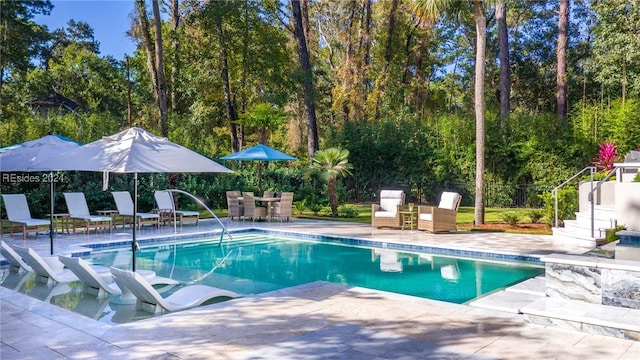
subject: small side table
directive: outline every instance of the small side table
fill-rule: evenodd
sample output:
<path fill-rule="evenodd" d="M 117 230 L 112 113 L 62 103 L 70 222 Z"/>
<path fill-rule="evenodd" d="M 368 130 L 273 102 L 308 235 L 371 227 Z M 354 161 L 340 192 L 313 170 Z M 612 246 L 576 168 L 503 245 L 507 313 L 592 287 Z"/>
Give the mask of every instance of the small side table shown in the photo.
<path fill-rule="evenodd" d="M 115 219 L 118 214 L 118 211 L 116 210 L 97 210 L 97 214 L 99 215 L 106 216 L 110 216 L 112 220 L 112 225 L 115 230 L 116 227 L 116 219 Z M 123 229 L 124 227 L 124 221 L 123 223 Z"/>
<path fill-rule="evenodd" d="M 170 224 L 173 220 L 173 210 L 171 209 L 153 209 L 153 213 L 159 214 L 160 218 L 159 220 L 161 225 L 165 226 L 166 225 L 170 225 Z"/>
<path fill-rule="evenodd" d="M 400 216 L 401 214 L 401 219 L 402 225 L 401 230 L 404 230 L 405 226 L 409 224 L 410 230 L 413 230 L 414 223 L 414 219 L 417 214 L 415 211 L 399 211 Z"/>
<path fill-rule="evenodd" d="M 47 214 L 47 216 L 51 216 L 53 219 L 54 231 L 58 230 L 57 229 L 58 223 L 61 219 L 62 221 L 62 226 L 63 224 L 62 232 L 64 233 L 66 229 L 66 233 L 69 234 L 69 224 L 70 214 L 68 213 L 55 213 L 53 214 Z"/>

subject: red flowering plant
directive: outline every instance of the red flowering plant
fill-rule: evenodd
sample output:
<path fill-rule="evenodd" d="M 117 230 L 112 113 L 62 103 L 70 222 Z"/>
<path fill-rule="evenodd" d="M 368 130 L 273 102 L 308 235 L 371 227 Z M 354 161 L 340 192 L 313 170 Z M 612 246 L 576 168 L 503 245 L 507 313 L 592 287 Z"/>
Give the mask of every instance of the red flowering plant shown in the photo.
<path fill-rule="evenodd" d="M 597 156 L 594 158 L 592 163 L 601 171 L 606 173 L 613 169 L 614 163 L 618 156 L 618 152 L 615 146 L 615 141 L 609 142 L 605 140 L 599 145 L 599 150 Z"/>

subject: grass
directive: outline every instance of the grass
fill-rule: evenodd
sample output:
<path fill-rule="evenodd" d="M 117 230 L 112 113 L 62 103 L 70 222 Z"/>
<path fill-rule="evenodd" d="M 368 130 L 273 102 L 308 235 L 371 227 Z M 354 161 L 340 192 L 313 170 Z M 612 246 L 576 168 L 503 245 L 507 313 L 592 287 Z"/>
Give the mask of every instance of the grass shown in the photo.
<path fill-rule="evenodd" d="M 295 208 L 293 210 L 293 216 L 297 218 L 338 221 L 362 223 L 371 223 L 371 204 L 367 203 L 359 204 L 346 204 L 358 212 L 358 216 L 353 218 L 339 217 L 330 217 L 331 212 L 329 207 L 324 207 L 317 215 L 307 209 L 300 215 Z M 502 214 L 508 212 L 516 213 L 519 217 L 525 221 L 529 219 L 528 213 L 532 209 L 522 208 L 485 208 L 485 224 L 497 223 L 504 223 Z M 473 229 L 474 213 L 474 207 L 470 206 L 461 206 L 459 209 L 456 222 L 460 225 L 460 229 L 468 230 Z M 525 233 L 550 234 L 550 230 L 538 231 L 540 230 L 530 230 L 520 227 L 511 227 L 500 231 L 515 233 Z M 221 218 L 226 217 L 227 209 L 217 209 L 215 212 L 217 216 Z M 210 217 L 209 213 L 203 214 L 203 217 Z M 544 223 L 543 218 L 538 223 Z"/>

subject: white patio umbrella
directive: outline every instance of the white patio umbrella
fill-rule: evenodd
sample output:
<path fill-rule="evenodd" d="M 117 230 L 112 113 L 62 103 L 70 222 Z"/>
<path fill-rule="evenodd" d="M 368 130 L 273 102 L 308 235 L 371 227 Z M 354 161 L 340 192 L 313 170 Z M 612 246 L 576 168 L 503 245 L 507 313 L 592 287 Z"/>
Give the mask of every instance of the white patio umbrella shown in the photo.
<path fill-rule="evenodd" d="M 40 164 L 46 163 L 50 158 L 72 149 L 80 147 L 79 144 L 71 140 L 58 135 L 47 135 L 43 137 L 12 146 L 7 150 L 0 153 L 0 173 L 11 172 L 37 172 L 50 171 L 49 167 L 42 167 Z M 53 256 L 53 241 L 54 233 L 53 229 L 54 199 L 54 195 L 55 179 L 53 175 L 46 178 L 50 184 L 50 242 L 51 253 Z M 44 178 L 37 178 L 40 180 L 46 179 Z"/>
<path fill-rule="evenodd" d="M 91 171 L 109 173 L 134 173 L 134 213 L 137 213 L 137 173 L 183 172 L 192 173 L 205 172 L 228 173 L 233 171 L 195 152 L 175 143 L 171 142 L 166 138 L 157 136 L 137 127 L 129 129 L 82 146 L 76 149 L 63 153 L 41 165 L 51 170 L 66 171 Z M 133 271 L 135 271 L 135 257 L 137 245 L 136 239 L 137 217 L 134 216 L 132 247 L 133 259 Z"/>

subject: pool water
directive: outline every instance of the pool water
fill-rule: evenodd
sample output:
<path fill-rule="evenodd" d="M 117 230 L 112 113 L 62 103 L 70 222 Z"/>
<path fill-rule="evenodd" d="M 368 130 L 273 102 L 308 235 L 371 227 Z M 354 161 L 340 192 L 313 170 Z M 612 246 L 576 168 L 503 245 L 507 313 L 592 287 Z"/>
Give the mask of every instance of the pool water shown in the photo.
<path fill-rule="evenodd" d="M 186 242 L 147 246 L 137 252 L 136 269 L 154 270 L 160 276 L 169 277 L 185 284 L 204 284 L 232 291 L 244 296 L 252 295 L 320 280 L 455 303 L 464 303 L 482 295 L 544 273 L 544 267 L 530 263 L 500 262 L 493 260 L 467 259 L 437 255 L 306 241 L 259 233 L 233 235 L 233 241 L 225 241 L 220 247 L 218 240 Z M 155 315 L 135 310 L 135 305 L 117 304 L 112 298 L 98 299 L 82 292 L 82 282 L 76 282 L 48 286 L 35 282 L 33 274 L 4 276 L 2 285 L 105 323 L 113 324 L 129 322 Z M 91 260 L 96 264 L 127 269 L 131 264 L 131 249 L 94 251 Z"/>
<path fill-rule="evenodd" d="M 457 303 L 463 303 L 482 295 L 544 273 L 543 267 L 529 264 L 474 260 L 397 251 L 386 249 L 375 249 L 305 241 L 283 238 L 267 234 L 239 234 L 233 236 L 233 240 L 218 246 L 218 241 L 177 244 L 146 248 L 137 253 L 137 268 L 154 270 L 159 275 L 173 278 L 183 283 L 199 283 L 233 291 L 246 296 L 320 280 Z M 132 254 L 128 251 L 113 251 L 96 254 L 93 258 L 94 263 L 127 268 Z"/>

